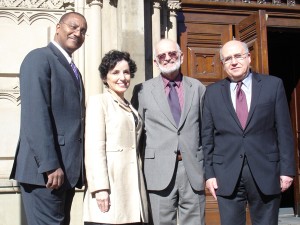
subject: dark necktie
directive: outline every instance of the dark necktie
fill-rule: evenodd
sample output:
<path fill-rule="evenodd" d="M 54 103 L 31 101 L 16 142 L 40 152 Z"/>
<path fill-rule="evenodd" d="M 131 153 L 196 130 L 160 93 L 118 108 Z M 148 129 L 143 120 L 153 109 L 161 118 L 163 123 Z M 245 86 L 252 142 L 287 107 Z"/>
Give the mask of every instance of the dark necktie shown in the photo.
<path fill-rule="evenodd" d="M 174 81 L 170 81 L 169 84 L 170 90 L 168 98 L 169 105 L 174 119 L 177 125 L 178 126 L 180 119 L 181 113 L 181 109 L 177 92 L 175 88 L 176 84 Z"/>
<path fill-rule="evenodd" d="M 246 96 L 244 92 L 241 87 L 243 83 L 241 81 L 237 83 L 236 98 L 236 112 L 240 122 L 244 130 L 244 128 L 245 128 L 248 115 L 248 110 L 247 105 Z"/>
<path fill-rule="evenodd" d="M 80 78 L 78 69 L 77 68 L 73 61 L 72 60 L 70 64 L 72 68 L 74 73 L 77 80 L 79 81 Z"/>

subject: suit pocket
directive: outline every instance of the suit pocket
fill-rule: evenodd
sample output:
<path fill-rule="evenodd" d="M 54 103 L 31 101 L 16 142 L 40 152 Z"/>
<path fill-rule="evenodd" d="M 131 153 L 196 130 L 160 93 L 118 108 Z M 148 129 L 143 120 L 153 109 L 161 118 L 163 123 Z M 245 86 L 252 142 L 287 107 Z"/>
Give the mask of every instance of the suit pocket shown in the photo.
<path fill-rule="evenodd" d="M 106 148 L 106 152 L 121 152 L 126 148 L 119 146 L 107 146 Z"/>
<path fill-rule="evenodd" d="M 65 144 L 65 140 L 64 135 L 58 135 L 58 143 L 60 146 L 64 146 Z"/>
<path fill-rule="evenodd" d="M 202 152 L 198 152 L 196 153 L 197 161 L 199 161 L 199 162 L 203 160 L 204 158 L 203 152 L 201 151 Z"/>
<path fill-rule="evenodd" d="M 155 157 L 155 149 L 151 149 L 147 148 L 145 150 L 145 159 L 154 159 Z"/>
<path fill-rule="evenodd" d="M 220 164 L 224 163 L 223 162 L 223 160 L 224 156 L 220 155 L 213 155 L 213 163 Z"/>
<path fill-rule="evenodd" d="M 267 154 L 268 160 L 271 162 L 278 162 L 279 160 L 279 153 L 275 152 L 273 153 L 271 153 Z"/>

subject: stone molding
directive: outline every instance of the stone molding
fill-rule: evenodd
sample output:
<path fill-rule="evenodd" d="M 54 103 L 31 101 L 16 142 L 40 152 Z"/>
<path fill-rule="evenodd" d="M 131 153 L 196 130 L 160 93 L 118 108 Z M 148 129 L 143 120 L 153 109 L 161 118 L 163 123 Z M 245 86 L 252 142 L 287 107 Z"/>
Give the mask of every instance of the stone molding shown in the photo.
<path fill-rule="evenodd" d="M 20 105 L 21 100 L 20 95 L 20 90 L 18 85 L 16 86 L 15 86 L 10 89 L 0 89 L 0 100 L 4 100 L 2 99 L 8 100 L 12 102 L 17 106 Z"/>
<path fill-rule="evenodd" d="M 60 9 L 64 7 L 64 5 L 67 5 L 72 4 L 74 7 L 74 0 L 0 0 L 0 7 L 11 8 L 23 8 L 36 9 L 34 8 L 43 9 Z"/>
<path fill-rule="evenodd" d="M 168 0 L 168 4 L 167 2 L 168 5 L 168 9 L 172 11 L 175 11 L 181 9 L 181 2 L 178 0 Z"/>

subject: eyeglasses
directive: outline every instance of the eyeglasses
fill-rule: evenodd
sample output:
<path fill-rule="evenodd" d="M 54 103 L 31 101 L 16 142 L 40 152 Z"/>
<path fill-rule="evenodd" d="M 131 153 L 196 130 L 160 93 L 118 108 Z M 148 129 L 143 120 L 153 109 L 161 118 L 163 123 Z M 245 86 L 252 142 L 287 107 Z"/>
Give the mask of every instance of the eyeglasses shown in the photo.
<path fill-rule="evenodd" d="M 86 36 L 86 29 L 82 28 L 84 29 L 81 29 L 80 26 L 73 24 L 69 24 L 62 22 L 59 23 L 67 25 L 72 32 L 74 32 L 78 30 L 79 30 L 79 31 L 82 36 Z"/>
<path fill-rule="evenodd" d="M 156 56 L 157 58 L 160 62 L 165 61 L 167 55 L 168 53 L 168 56 L 172 59 L 177 59 L 178 57 L 178 53 L 180 52 L 176 51 L 170 51 L 165 53 L 159 54 Z"/>
<path fill-rule="evenodd" d="M 222 60 L 223 63 L 226 64 L 231 64 L 233 61 L 234 58 L 237 62 L 241 62 L 242 61 L 248 56 L 249 52 L 245 52 L 247 53 L 240 54 L 236 54 L 232 56 L 229 56 L 223 59 Z"/>

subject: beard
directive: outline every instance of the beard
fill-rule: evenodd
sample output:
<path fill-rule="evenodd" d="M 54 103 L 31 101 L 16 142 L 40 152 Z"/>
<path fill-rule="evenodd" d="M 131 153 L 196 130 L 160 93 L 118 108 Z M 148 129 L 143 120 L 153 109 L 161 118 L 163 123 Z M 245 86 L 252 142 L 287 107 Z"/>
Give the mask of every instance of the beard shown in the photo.
<path fill-rule="evenodd" d="M 159 63 L 157 64 L 161 73 L 164 74 L 168 75 L 173 73 L 179 70 L 179 69 L 181 65 L 180 57 L 178 57 L 178 58 L 172 66 L 168 68 L 165 68 L 164 66 Z"/>

